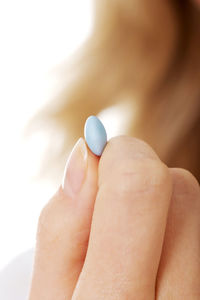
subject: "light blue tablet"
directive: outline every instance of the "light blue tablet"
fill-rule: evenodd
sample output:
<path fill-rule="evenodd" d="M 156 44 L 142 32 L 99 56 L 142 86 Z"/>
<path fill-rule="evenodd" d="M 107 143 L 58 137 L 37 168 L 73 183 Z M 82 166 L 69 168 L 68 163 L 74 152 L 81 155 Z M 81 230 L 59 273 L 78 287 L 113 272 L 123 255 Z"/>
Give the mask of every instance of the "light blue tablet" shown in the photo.
<path fill-rule="evenodd" d="M 98 156 L 102 156 L 101 155 L 107 142 L 107 134 L 104 126 L 100 120 L 96 116 L 90 115 L 92 116 L 88 117 L 85 123 L 84 130 L 84 134 L 86 142 L 88 146 L 93 153 Z"/>

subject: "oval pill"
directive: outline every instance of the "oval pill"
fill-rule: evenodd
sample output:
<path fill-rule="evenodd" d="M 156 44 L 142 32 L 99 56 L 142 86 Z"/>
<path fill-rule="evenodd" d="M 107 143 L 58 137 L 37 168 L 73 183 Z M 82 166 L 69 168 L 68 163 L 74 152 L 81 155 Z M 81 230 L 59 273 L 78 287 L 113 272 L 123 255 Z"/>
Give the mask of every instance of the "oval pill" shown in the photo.
<path fill-rule="evenodd" d="M 96 116 L 90 115 L 92 116 L 88 117 L 85 123 L 84 130 L 84 134 L 86 142 L 91 151 L 96 155 L 99 156 L 101 155 L 107 142 L 107 134 L 104 126 L 100 120 Z"/>

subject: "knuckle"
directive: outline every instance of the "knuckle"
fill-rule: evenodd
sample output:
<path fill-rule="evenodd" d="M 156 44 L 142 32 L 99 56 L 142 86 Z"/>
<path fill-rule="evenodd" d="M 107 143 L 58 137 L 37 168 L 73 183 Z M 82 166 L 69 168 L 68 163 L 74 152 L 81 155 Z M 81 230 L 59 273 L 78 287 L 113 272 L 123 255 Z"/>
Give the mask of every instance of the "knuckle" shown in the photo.
<path fill-rule="evenodd" d="M 54 222 L 52 222 L 53 220 L 52 211 L 48 204 L 46 205 L 45 205 L 40 214 L 38 222 L 37 233 L 37 240 L 42 241 L 47 241 L 47 240 L 51 241 L 55 240 L 58 233 L 57 234 L 57 229 Z"/>
<path fill-rule="evenodd" d="M 193 198 L 200 200 L 200 186 L 198 181 L 194 175 L 189 171 L 185 169 L 179 168 L 172 168 L 171 171 L 175 188 L 175 190 L 178 190 L 179 195 L 191 196 L 190 197 L 190 199 Z"/>
<path fill-rule="evenodd" d="M 38 221 L 37 233 L 36 237 L 37 241 L 45 247 L 50 247 L 59 245 L 61 243 L 65 243 L 74 251 L 78 248 L 85 249 L 85 245 L 87 244 L 87 240 L 89 232 L 88 225 L 86 221 L 85 217 L 79 214 L 74 214 L 74 211 L 68 203 L 62 192 L 59 192 L 55 194 L 43 208 L 40 213 Z"/>
<path fill-rule="evenodd" d="M 64 222 L 64 218 L 62 216 L 62 212 L 60 208 L 57 204 L 56 197 L 58 196 L 54 196 L 43 208 L 40 213 L 38 221 L 37 234 L 37 240 L 48 242 L 50 243 L 59 240 L 62 235 L 66 227 L 66 222 Z"/>
<path fill-rule="evenodd" d="M 109 180 L 108 180 L 107 184 L 112 190 L 114 189 L 118 197 L 123 197 L 134 194 L 134 195 L 157 191 L 157 190 L 161 189 L 165 186 L 170 185 L 171 181 L 169 171 L 165 164 L 164 164 L 158 160 L 146 158 L 142 160 L 126 160 L 121 163 L 117 164 L 113 168 L 112 173 Z"/>
<path fill-rule="evenodd" d="M 101 157 L 99 164 L 99 184 L 104 181 L 105 181 L 105 177 L 109 179 L 111 174 L 119 171 L 120 165 L 123 169 L 123 165 L 125 165 L 125 168 L 130 171 L 129 163 L 134 169 L 136 164 L 141 164 L 141 166 L 147 161 L 160 161 L 157 155 L 149 145 L 143 141 L 129 136 L 125 136 L 121 136 L 113 137 L 109 141 Z M 124 177 L 128 177 L 125 175 L 128 173 L 125 173 Z M 128 178 L 127 180 L 127 186 L 128 184 Z M 131 171 L 130 174 L 131 177 Z"/>
<path fill-rule="evenodd" d="M 148 143 L 140 139 L 130 136 L 122 135 L 118 135 L 120 136 L 113 137 L 110 139 L 107 147 L 108 152 L 109 152 L 113 155 L 114 152 L 120 148 L 124 153 L 124 154 L 129 152 L 130 153 L 131 151 L 131 156 L 136 159 L 142 159 L 146 157 L 153 158 L 158 158 L 157 154 L 155 152 Z"/>

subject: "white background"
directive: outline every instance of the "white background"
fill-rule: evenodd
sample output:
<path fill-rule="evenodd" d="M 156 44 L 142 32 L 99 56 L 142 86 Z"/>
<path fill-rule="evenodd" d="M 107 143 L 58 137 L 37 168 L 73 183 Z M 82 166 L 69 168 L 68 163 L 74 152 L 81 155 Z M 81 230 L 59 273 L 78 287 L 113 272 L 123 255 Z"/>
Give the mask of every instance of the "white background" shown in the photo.
<path fill-rule="evenodd" d="M 30 117 L 45 103 L 56 88 L 56 81 L 52 74 L 52 68 L 65 59 L 82 43 L 90 31 L 92 22 L 92 5 L 91 0 L 72 0 L 7 0 L 0 2 L 0 126 L 0 270 L 12 258 L 22 251 L 26 250 L 34 245 L 36 227 L 38 215 L 42 207 L 55 189 L 51 182 L 45 181 L 37 181 L 33 179 L 39 167 L 41 151 L 45 140 L 44 136 L 38 136 L 36 140 L 23 141 L 23 129 Z"/>
<path fill-rule="evenodd" d="M 55 190 L 56 186 L 44 178 L 37 181 L 34 176 L 38 173 L 43 147 L 45 150 L 45 136 L 42 134 L 24 141 L 23 131 L 29 119 L 56 91 L 58 86 L 53 71 L 54 67 L 66 60 L 82 43 L 87 37 L 92 27 L 92 0 L 8 0 L 0 2 L 0 131 L 0 260 L 0 269 L 4 267 L 10 260 L 20 253 L 34 246 L 37 221 L 41 209 Z M 108 110 L 103 115 L 105 127 L 108 123 L 107 129 L 108 139 L 120 130 L 119 115 L 112 109 L 112 117 Z"/>

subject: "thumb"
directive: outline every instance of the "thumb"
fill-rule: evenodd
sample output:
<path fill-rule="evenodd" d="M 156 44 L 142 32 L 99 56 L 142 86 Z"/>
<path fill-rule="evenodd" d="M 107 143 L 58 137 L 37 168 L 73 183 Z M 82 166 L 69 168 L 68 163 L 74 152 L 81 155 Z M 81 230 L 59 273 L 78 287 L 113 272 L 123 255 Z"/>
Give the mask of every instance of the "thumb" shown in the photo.
<path fill-rule="evenodd" d="M 96 197 L 97 187 L 97 171 L 99 158 L 88 149 L 83 138 L 80 138 L 74 147 L 66 165 L 64 177 L 62 185 L 57 192 L 42 210 L 39 220 L 38 227 L 34 268 L 30 293 L 29 300 L 63 300 L 67 300 L 71 299 L 72 294 L 82 268 L 87 249 L 89 235 L 94 203 Z"/>

